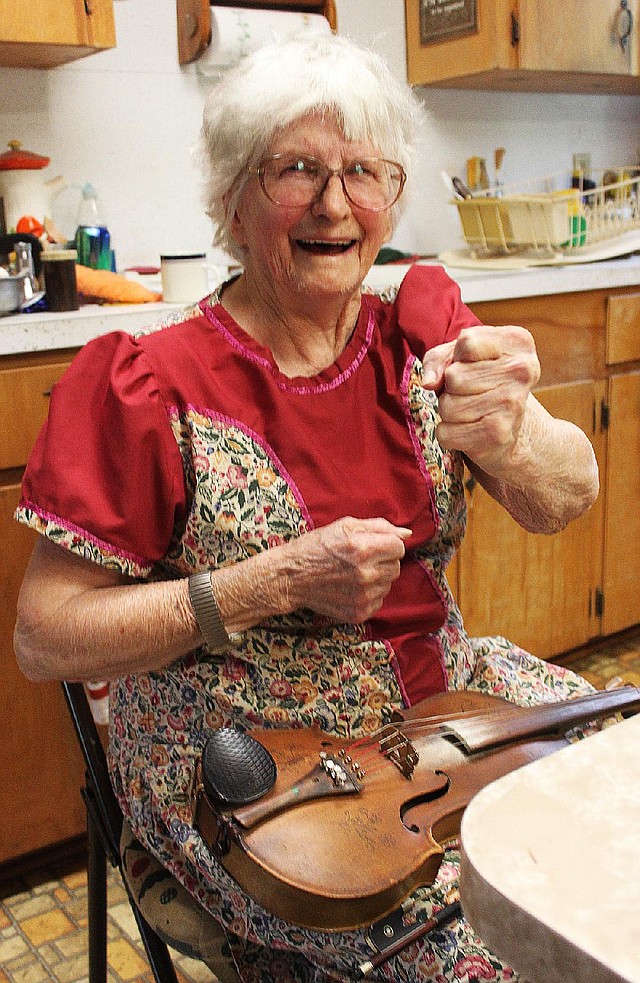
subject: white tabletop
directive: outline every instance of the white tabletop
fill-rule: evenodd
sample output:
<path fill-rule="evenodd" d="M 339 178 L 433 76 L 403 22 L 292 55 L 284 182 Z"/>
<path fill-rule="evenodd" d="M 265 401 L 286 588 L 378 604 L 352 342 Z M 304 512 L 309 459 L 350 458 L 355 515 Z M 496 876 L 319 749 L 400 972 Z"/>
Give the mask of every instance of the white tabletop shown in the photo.
<path fill-rule="evenodd" d="M 462 822 L 463 859 L 461 877 L 461 898 L 465 915 L 489 947 L 506 959 L 531 983 L 640 983 L 640 714 L 501 778 L 481 791 L 468 806 Z"/>

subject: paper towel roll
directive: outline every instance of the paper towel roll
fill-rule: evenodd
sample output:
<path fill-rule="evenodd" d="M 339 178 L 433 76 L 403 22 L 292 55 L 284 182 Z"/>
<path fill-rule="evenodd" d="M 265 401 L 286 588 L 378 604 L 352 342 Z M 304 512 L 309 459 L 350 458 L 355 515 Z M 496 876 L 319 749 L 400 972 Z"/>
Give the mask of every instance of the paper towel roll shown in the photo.
<path fill-rule="evenodd" d="M 211 6 L 212 40 L 207 50 L 197 63 L 197 70 L 201 75 L 212 78 L 218 78 L 250 52 L 266 44 L 299 36 L 309 36 L 332 33 L 329 23 L 324 16 L 317 14 Z"/>

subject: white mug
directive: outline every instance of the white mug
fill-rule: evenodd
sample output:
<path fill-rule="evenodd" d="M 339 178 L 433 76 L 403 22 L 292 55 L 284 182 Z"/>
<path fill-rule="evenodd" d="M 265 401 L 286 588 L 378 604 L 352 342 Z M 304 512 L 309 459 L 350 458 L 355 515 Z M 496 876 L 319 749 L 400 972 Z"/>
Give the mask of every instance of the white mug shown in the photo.
<path fill-rule="evenodd" d="M 163 300 L 170 303 L 194 303 L 208 294 L 208 279 L 205 252 L 197 254 L 167 255 L 161 255 L 161 269 Z"/>

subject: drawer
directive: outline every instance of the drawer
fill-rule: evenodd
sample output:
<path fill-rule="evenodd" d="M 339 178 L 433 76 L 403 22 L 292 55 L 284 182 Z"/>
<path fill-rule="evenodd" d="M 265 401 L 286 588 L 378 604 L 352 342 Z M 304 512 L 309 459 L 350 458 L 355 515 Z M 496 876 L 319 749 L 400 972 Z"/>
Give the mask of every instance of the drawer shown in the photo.
<path fill-rule="evenodd" d="M 614 295 L 608 298 L 606 336 L 606 361 L 608 365 L 631 361 L 640 360 L 640 293 Z"/>
<path fill-rule="evenodd" d="M 48 412 L 49 398 L 52 387 L 61 376 L 68 366 L 69 362 L 54 363 L 1 369 L 0 374 L 0 469 L 15 468 L 26 464 L 30 451 Z"/>

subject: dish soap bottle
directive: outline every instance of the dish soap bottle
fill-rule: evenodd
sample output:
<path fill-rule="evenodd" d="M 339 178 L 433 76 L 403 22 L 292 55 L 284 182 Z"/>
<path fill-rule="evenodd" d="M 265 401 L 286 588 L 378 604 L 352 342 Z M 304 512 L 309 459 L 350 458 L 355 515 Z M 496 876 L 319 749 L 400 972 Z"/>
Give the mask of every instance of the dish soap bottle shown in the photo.
<path fill-rule="evenodd" d="M 112 251 L 110 245 L 110 235 L 107 228 L 102 206 L 96 191 L 92 185 L 87 182 L 82 189 L 82 195 L 78 215 L 78 221 L 75 239 L 77 254 L 77 262 L 82 265 L 96 269 L 112 270 Z"/>

